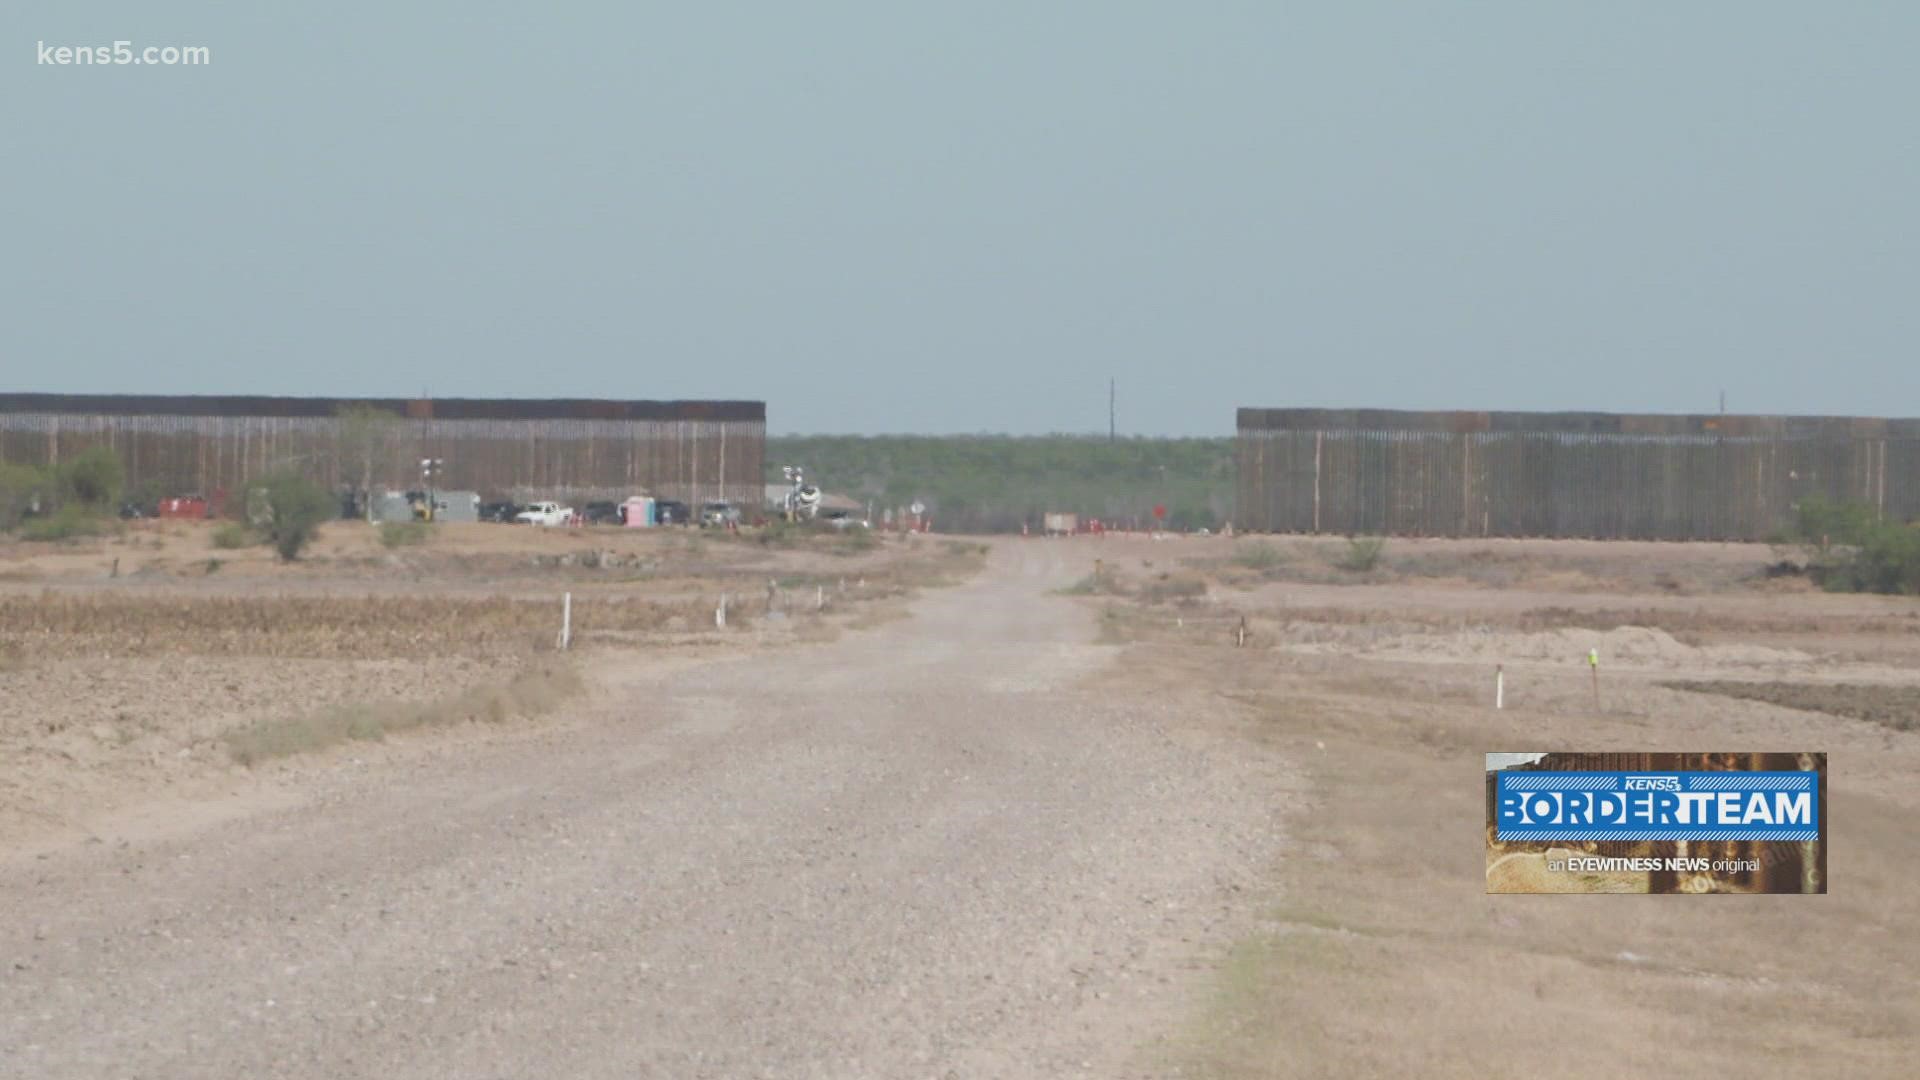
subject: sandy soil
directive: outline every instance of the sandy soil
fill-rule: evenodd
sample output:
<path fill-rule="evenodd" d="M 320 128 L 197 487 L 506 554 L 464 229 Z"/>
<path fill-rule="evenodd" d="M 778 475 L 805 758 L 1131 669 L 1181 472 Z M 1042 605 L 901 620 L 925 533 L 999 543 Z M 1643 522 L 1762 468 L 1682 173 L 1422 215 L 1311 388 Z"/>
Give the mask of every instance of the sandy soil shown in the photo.
<path fill-rule="evenodd" d="M 114 537 L 73 544 L 0 543 L 0 797 L 0 850 L 101 837 L 153 798 L 275 799 L 283 767 L 240 769 L 224 739 L 237 729 L 357 704 L 432 703 L 509 678 L 524 662 L 550 650 L 558 629 L 561 592 L 574 593 L 577 650 L 645 648 L 693 657 L 775 647 L 825 636 L 886 617 L 899 597 L 929 580 L 945 559 L 941 540 L 889 541 L 867 551 L 848 551 L 832 536 L 793 550 L 688 530 L 551 530 L 484 525 L 438 527 L 428 545 L 388 551 L 375 531 L 352 522 L 328 526 L 310 557 L 286 566 L 264 548 L 217 549 L 211 524 L 143 522 Z M 406 622 L 416 602 L 505 603 L 517 612 L 484 628 L 433 621 L 432 608 Z M 110 605 L 81 632 L 49 632 L 24 617 L 32 607 L 69 601 Z M 235 626 L 210 617 L 209 604 L 292 598 L 304 615 Z M 722 592 L 732 597 L 729 627 L 715 629 L 711 612 Z"/>
<path fill-rule="evenodd" d="M 12 861 L 0 877 L 0 965 L 0 1072 L 8 1075 L 609 1077 L 1158 1075 L 1154 1034 L 1176 1029 L 1214 951 L 1242 931 L 1262 873 L 1278 856 L 1286 774 L 1276 757 L 1184 720 L 1205 704 L 1205 689 L 1142 697 L 1103 688 L 1112 649 L 1093 644 L 1093 615 L 1047 593 L 1080 571 L 1059 548 L 1008 545 L 977 581 L 923 595 L 906 618 L 827 643 L 660 666 L 646 653 L 605 652 L 592 665 L 598 692 L 559 722 L 340 753 L 283 778 L 290 801 L 155 836 L 119 836 Z"/>
<path fill-rule="evenodd" d="M 1386 565 L 1370 576 L 1328 570 L 1329 543 L 1299 544 L 1292 579 L 1238 574 L 1231 540 L 1003 540 L 978 578 L 920 596 L 825 643 L 600 650 L 585 665 L 592 691 L 558 717 L 351 746 L 240 775 L 93 828 L 95 838 L 0 857 L 0 1012 L 0 1076 L 784 1076 L 1908 1076 L 1920 1046 L 1920 833 L 1913 829 L 1920 735 L 1857 705 L 1901 709 L 1919 684 L 1912 601 L 1819 595 L 1765 576 L 1766 547 L 1647 545 L 1390 544 Z M 1824 749 L 1831 758 L 1832 882 L 1824 897 L 1487 896 L 1482 784 L 1484 752 L 1557 749 Z M 77 724 L 53 736 L 72 755 L 120 737 Z M 1762 701 L 1669 686 L 1676 682 L 1754 686 Z M 1819 686 L 1853 687 L 1833 698 L 1862 716 L 1820 712 Z M 1601 648 L 1604 692 L 1596 708 L 1584 658 Z M 1507 667 L 1508 708 L 1491 709 L 1493 664 Z M 1114 586 L 1078 593 L 1097 557 Z"/>
<path fill-rule="evenodd" d="M 1126 677 L 1140 687 L 1211 684 L 1226 716 L 1243 715 L 1249 738 L 1299 763 L 1307 810 L 1289 821 L 1296 844 L 1274 869 L 1268 926 L 1229 949 L 1179 1063 L 1212 1076 L 1910 1076 L 1920 1053 L 1920 833 L 1910 825 L 1920 806 L 1920 736 L 1901 728 L 1920 682 L 1913 599 L 1821 595 L 1765 578 L 1766 547 L 1634 545 L 1635 566 L 1592 544 L 1496 544 L 1511 579 L 1492 583 L 1451 572 L 1474 561 L 1475 544 L 1391 542 L 1386 566 L 1364 576 L 1310 569 L 1312 580 L 1247 584 L 1217 549 L 1169 559 L 1164 548 L 1109 557 L 1128 593 L 1174 567 L 1200 567 L 1210 589 L 1185 605 L 1096 597 L 1108 639 L 1127 643 Z M 1535 855 L 1488 867 L 1483 854 L 1483 753 L 1554 750 L 1822 750 L 1831 754 L 1830 892 L 1823 896 L 1485 896 L 1485 881 L 1497 875 L 1509 886 L 1541 870 Z M 1596 708 L 1584 658 L 1591 647 L 1602 653 L 1602 696 Z M 1684 681 L 1735 686 L 1759 700 L 1672 688 Z M 1617 621 L 1622 612 L 1679 619 L 1667 630 Z M 1506 665 L 1507 709 L 1492 709 L 1494 665 Z M 1231 644 L 1243 616 L 1253 631 L 1249 648 Z"/>

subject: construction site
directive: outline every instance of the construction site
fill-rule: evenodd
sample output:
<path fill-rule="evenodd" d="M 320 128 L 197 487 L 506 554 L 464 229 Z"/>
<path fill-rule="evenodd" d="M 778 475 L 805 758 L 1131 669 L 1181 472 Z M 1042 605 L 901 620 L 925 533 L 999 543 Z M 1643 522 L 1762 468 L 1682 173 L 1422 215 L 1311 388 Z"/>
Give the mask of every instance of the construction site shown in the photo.
<path fill-rule="evenodd" d="M 1487 1019 L 1543 999 L 1590 1019 L 1651 1026 L 1682 1005 L 1715 1036 L 1620 1059 L 1600 1024 L 1561 1037 L 1566 1048 L 1673 1076 L 1709 1076 L 1763 1024 L 1793 1016 L 1780 1061 L 1840 1065 L 1851 1076 L 1901 1075 L 1916 1001 L 1877 973 L 1914 963 L 1915 834 L 1920 618 L 1911 598 L 1823 591 L 1814 544 L 1404 535 L 1472 524 L 1433 509 L 1514 470 L 1547 485 L 1558 473 L 1559 435 L 1521 436 L 1505 453 L 1467 436 L 1378 434 L 1380 420 L 1357 415 L 1243 436 L 1253 497 L 1310 517 L 1269 519 L 1277 534 L 1083 530 L 1076 521 L 990 542 L 819 522 L 724 529 L 538 528 L 440 522 L 418 532 L 335 520 L 292 562 L 217 521 L 133 520 L 78 540 L 0 540 L 0 745 L 14 764 L 0 783 L 0 848 L 62 889 L 106 872 L 132 884 L 48 909 L 22 876 L 5 902 L 34 913 L 0 943 L 33 978 L 80 979 L 112 951 L 128 976 L 95 984 L 144 1001 L 106 1036 L 83 1037 L 61 1019 L 10 1022 L 8 1045 L 93 1047 L 100 1063 L 141 1046 L 219 1045 L 222 1067 L 251 1072 L 276 1055 L 334 1043 L 325 1029 L 295 1022 L 247 1043 L 221 1042 L 190 996 L 162 1001 L 141 988 L 177 961 L 126 925 L 247 940 L 267 862 L 362 885 L 335 916 L 386 959 L 354 976 L 399 994 L 446 943 L 439 897 L 465 879 L 509 918 L 557 916 L 520 882 L 643 898 L 658 963 L 686 972 L 715 961 L 779 985 L 770 964 L 811 963 L 815 988 L 888 1016 L 866 979 L 904 979 L 928 1002 L 957 1002 L 954 965 L 1078 1026 L 981 1019 L 965 1031 L 1110 1075 L 1254 1075 L 1277 1054 L 1311 1073 L 1414 1073 L 1436 1058 L 1495 1073 L 1511 1053 Z M 1830 754 L 1836 840 L 1763 865 L 1741 844 L 1695 847 L 1739 872 L 1593 874 L 1601 892 L 1818 892 L 1813 906 L 1737 913 L 1688 907 L 1650 920 L 1625 907 L 1584 911 L 1575 937 L 1551 909 L 1510 907 L 1492 892 L 1541 890 L 1553 844 L 1495 843 L 1481 797 L 1483 750 L 1542 744 L 1596 752 L 1549 758 L 1560 767 L 1737 767 L 1797 746 Z M 443 442 L 399 446 L 395 470 L 430 444 L 462 483 L 512 491 L 530 476 L 459 425 L 510 424 L 556 488 L 624 482 L 693 495 L 698 476 L 752 476 L 754 421 L 552 421 L 613 434 L 556 452 L 536 420 L 440 419 Z M 122 419 L 11 412 L 8 453 L 77 454 L 92 437 L 145 464 L 207 462 L 178 483 L 238 483 L 302 446 L 328 482 L 326 417 L 169 421 L 221 433 L 183 436 L 131 409 Z M 1818 484 L 1852 461 L 1837 490 L 1906 505 L 1905 450 L 1875 433 L 1854 445 L 1780 444 L 1740 451 Z M 656 1019 L 676 1015 L 678 996 L 566 935 L 502 946 L 519 967 L 595 974 Z M 369 1037 L 352 1060 L 401 1062 L 417 1038 L 458 1048 L 463 1022 L 416 1002 L 354 1012 Z M 252 996 L 349 1008 L 317 939 L 272 947 L 302 977 L 247 975 Z M 945 894 L 965 888 L 959 850 L 992 860 L 1032 917 L 1008 925 L 985 907 L 930 902 L 929 860 Z M 835 960 L 860 925 L 905 907 L 939 929 L 883 964 Z M 485 1012 L 527 993 L 516 968 L 471 958 L 434 984 Z M 838 912 L 770 946 L 738 930 L 794 897 Z M 1655 490 L 1622 481 L 1611 518 L 1577 484 L 1558 527 L 1664 519 L 1617 511 Z M 1115 879 L 1140 896 L 1091 933 L 1079 904 Z M 1771 529 L 1791 511 L 1728 501 L 1698 519 Z M 1814 1002 L 1753 974 L 1788 967 L 1826 988 Z M 1381 1006 L 1424 1015 L 1381 1043 L 1365 1018 Z M 996 1069 L 973 1035 L 923 1050 Z M 277 891 L 265 902 L 304 923 L 323 918 L 317 901 Z M 823 755 L 866 777 L 852 789 L 816 787 Z M 355 836 L 411 869 L 364 876 Z M 754 842 L 727 831 L 717 806 L 754 807 Z M 618 838 L 576 867 L 555 855 L 592 834 Z M 684 875 L 714 857 L 730 866 L 723 893 Z M 561 991 L 536 999 L 590 1017 L 611 1007 Z M 1490 951 L 1516 974 L 1490 990 L 1473 971 Z M 750 496 L 771 508 L 813 488 L 752 484 Z M 1117 1035 L 1137 1022 L 1124 1000 L 1163 1017 L 1145 1041 Z M 1454 452 L 1505 465 L 1436 474 Z M 932 835 L 898 815 L 909 804 L 932 809 Z M 493 834 L 520 836 L 504 863 L 487 854 Z M 662 456 L 677 430 L 705 457 Z M 1668 849 L 1620 843 L 1586 849 L 1601 856 Z M 45 1050 L 11 1062 L 59 1074 Z M 831 1039 L 787 1046 L 833 1058 Z M 1312 536 L 1367 524 L 1376 535 Z M 1319 471 L 1295 467 L 1317 441 Z"/>
<path fill-rule="evenodd" d="M 0 64 L 9 193 L 0 289 L 0 1080 L 1914 1080 L 1920 1073 L 1920 147 L 1920 4 L 1079 4 L 198 4 L 33 4 Z"/>

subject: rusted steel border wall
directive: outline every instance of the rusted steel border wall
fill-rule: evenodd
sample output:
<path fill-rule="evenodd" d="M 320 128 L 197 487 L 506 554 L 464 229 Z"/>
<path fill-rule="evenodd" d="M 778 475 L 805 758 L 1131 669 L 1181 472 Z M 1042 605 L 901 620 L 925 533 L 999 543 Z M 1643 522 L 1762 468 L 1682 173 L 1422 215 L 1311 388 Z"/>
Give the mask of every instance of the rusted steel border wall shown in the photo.
<path fill-rule="evenodd" d="M 1892 521 L 1920 518 L 1920 421 L 1858 418 L 1511 413 L 1415 413 L 1378 410 L 1239 410 L 1239 526 L 1260 531 L 1423 536 L 1524 536 L 1675 540 L 1766 540 L 1790 522 L 1796 502 L 1809 497 L 1871 505 Z"/>
<path fill-rule="evenodd" d="M 445 462 L 436 486 L 448 490 L 475 490 L 490 498 L 618 498 L 641 490 L 690 503 L 718 497 L 755 507 L 761 499 L 765 430 L 763 402 L 662 402 L 441 399 L 366 401 L 396 416 L 380 441 L 373 479 L 376 487 L 417 488 L 422 457 Z M 0 463 L 53 464 L 97 443 L 113 447 L 127 467 L 129 489 L 155 485 L 171 493 L 237 491 L 252 478 L 289 466 L 332 488 L 357 486 L 362 472 L 359 452 L 349 445 L 336 414 L 348 401 L 303 398 L 95 397 L 62 395 L 0 395 Z"/>

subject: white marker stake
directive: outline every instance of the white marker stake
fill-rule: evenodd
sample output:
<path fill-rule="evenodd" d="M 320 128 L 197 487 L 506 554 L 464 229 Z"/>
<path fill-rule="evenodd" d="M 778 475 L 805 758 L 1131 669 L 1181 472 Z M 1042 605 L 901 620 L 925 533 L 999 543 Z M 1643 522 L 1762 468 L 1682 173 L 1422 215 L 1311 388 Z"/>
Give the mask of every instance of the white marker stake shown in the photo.
<path fill-rule="evenodd" d="M 715 612 L 715 624 L 717 629 L 726 629 L 727 594 L 722 593 Z"/>
<path fill-rule="evenodd" d="M 563 594 L 563 623 L 560 631 L 558 643 L 559 649 L 563 651 L 570 647 L 571 597 L 570 592 Z"/>
<path fill-rule="evenodd" d="M 1600 689 L 1598 679 L 1598 668 L 1599 660 L 1597 648 L 1590 650 L 1588 658 L 1592 675 L 1592 683 L 1595 712 L 1600 711 Z"/>
<path fill-rule="evenodd" d="M 1496 670 L 1496 710 L 1503 710 L 1504 694 L 1504 678 L 1503 665 L 1497 665 Z"/>

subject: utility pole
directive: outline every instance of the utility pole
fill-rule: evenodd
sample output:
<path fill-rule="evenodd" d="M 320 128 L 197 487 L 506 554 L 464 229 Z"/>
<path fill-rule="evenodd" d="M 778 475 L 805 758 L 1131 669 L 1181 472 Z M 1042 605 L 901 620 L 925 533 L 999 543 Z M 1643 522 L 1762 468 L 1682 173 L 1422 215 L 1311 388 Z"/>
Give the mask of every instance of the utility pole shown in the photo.
<path fill-rule="evenodd" d="M 1115 399 L 1116 387 L 1116 381 L 1114 377 L 1110 377 L 1109 384 L 1109 440 L 1111 444 L 1116 441 Z"/>
<path fill-rule="evenodd" d="M 420 463 L 423 486 L 425 487 L 426 510 L 425 519 L 430 522 L 436 520 L 436 499 L 435 492 L 439 478 L 443 471 L 444 461 L 438 458 L 423 458 Z"/>

